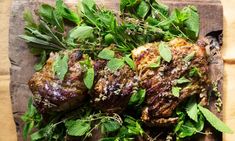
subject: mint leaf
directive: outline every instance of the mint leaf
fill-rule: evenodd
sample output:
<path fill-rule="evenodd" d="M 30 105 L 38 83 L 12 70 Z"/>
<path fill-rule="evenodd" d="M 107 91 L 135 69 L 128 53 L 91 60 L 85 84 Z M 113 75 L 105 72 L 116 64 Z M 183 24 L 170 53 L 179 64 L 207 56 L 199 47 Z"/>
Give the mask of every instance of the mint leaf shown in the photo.
<path fill-rule="evenodd" d="M 160 66 L 161 62 L 161 57 L 159 55 L 156 60 L 156 63 L 153 63 L 149 64 L 149 67 L 152 68 L 156 68 Z"/>
<path fill-rule="evenodd" d="M 186 78 L 184 76 L 180 78 L 175 81 L 179 84 L 187 83 L 191 81 L 190 80 Z"/>
<path fill-rule="evenodd" d="M 180 92 L 181 88 L 179 87 L 172 87 L 172 93 L 175 97 L 179 97 Z"/>
<path fill-rule="evenodd" d="M 132 94 L 132 95 L 129 101 L 128 105 L 133 105 L 137 106 L 141 105 L 144 101 L 145 100 L 146 90 L 144 89 L 139 89 L 136 93 Z"/>
<path fill-rule="evenodd" d="M 140 1 L 142 2 L 138 5 L 137 10 L 136 12 L 138 16 L 144 19 L 148 12 L 149 12 L 150 8 L 150 6 L 144 1 Z"/>
<path fill-rule="evenodd" d="M 172 58 L 171 50 L 170 49 L 167 44 L 168 43 L 161 42 L 159 45 L 159 51 L 160 55 L 165 61 L 170 62 Z"/>
<path fill-rule="evenodd" d="M 84 80 L 83 78 L 84 83 L 88 89 L 91 89 L 93 85 L 95 73 L 94 75 L 94 68 L 92 67 L 93 68 L 88 68 L 85 75 Z"/>
<path fill-rule="evenodd" d="M 75 120 L 69 120 L 71 121 L 66 121 L 65 123 L 65 127 L 66 125 L 68 135 L 75 136 L 82 136 L 86 134 L 91 128 L 90 122 L 88 122 L 83 120 L 79 120 L 73 121 Z"/>
<path fill-rule="evenodd" d="M 133 60 L 128 56 L 130 55 L 125 55 L 127 56 L 123 57 L 125 61 L 130 67 L 131 68 L 133 69 L 131 70 L 135 70 L 135 64 Z"/>
<path fill-rule="evenodd" d="M 115 52 L 109 49 L 106 48 L 102 50 L 98 55 L 99 58 L 109 60 L 113 58 L 114 58 L 115 53 L 113 53 Z"/>
<path fill-rule="evenodd" d="M 194 57 L 196 53 L 194 50 L 193 52 L 192 52 L 186 56 L 183 60 L 186 62 L 187 62 L 191 61 Z"/>
<path fill-rule="evenodd" d="M 113 132 L 119 129 L 120 127 L 120 123 L 116 122 L 118 121 L 108 119 L 103 121 L 102 122 L 102 127 L 103 133 L 112 132 Z"/>
<path fill-rule="evenodd" d="M 53 69 L 55 73 L 60 80 L 63 80 L 68 70 L 68 59 L 69 59 L 67 54 L 62 57 L 60 55 L 58 56 L 57 57 L 54 63 L 53 64 Z"/>
<path fill-rule="evenodd" d="M 107 67 L 112 71 L 115 71 L 123 67 L 125 64 L 123 59 L 114 58 L 112 59 L 107 63 Z"/>
<path fill-rule="evenodd" d="M 209 123 L 216 129 L 221 132 L 228 133 L 232 134 L 233 132 L 230 128 L 217 117 L 211 112 L 207 109 L 199 105 L 198 106 L 198 107 L 201 112 Z"/>
<path fill-rule="evenodd" d="M 186 107 L 186 111 L 189 117 L 196 122 L 198 122 L 198 113 L 199 111 L 198 110 L 196 101 L 194 97 L 192 97 L 192 99 L 191 97 L 187 103 Z"/>

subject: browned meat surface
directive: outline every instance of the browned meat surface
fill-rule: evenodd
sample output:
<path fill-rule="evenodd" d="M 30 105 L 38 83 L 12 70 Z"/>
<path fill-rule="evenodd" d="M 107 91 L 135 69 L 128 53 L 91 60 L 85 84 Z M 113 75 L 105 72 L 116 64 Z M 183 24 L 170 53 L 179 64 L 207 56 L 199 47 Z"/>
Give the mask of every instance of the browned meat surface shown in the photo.
<path fill-rule="evenodd" d="M 79 62 L 81 60 L 83 60 L 83 56 L 81 52 L 77 50 L 73 50 L 71 51 L 66 51 L 53 54 L 54 53 L 50 54 L 50 58 L 47 60 L 46 64 L 42 70 L 38 72 L 35 73 L 32 77 L 29 82 L 29 87 L 32 92 L 34 96 L 34 101 L 37 108 L 41 113 L 44 113 L 52 111 L 62 111 L 73 108 L 76 106 L 80 105 L 86 97 L 87 95 L 87 91 L 86 87 L 83 82 L 83 70 Z M 53 69 L 53 64 L 56 59 L 59 55 L 60 54 L 68 54 L 69 58 L 68 63 L 68 71 L 63 81 L 61 80 L 54 74 Z"/>
<path fill-rule="evenodd" d="M 172 54 L 172 59 L 169 63 L 165 61 L 161 58 L 161 63 L 159 67 L 155 68 L 149 68 L 150 64 L 156 62 L 156 60 L 159 55 L 159 48 L 158 50 L 159 43 L 150 43 L 133 50 L 132 52 L 132 56 L 134 60 L 137 67 L 137 72 L 140 79 L 140 86 L 146 89 L 147 94 L 146 97 L 146 105 L 142 112 L 142 120 L 147 123 L 151 125 L 163 125 L 166 123 L 176 123 L 178 119 L 174 118 L 170 118 L 173 112 L 179 104 L 181 102 L 193 95 L 198 95 L 206 92 L 208 85 L 208 66 L 205 53 L 205 48 L 197 45 L 189 43 L 182 39 L 175 39 L 167 43 L 170 49 Z M 177 87 L 181 89 L 179 93 L 179 97 L 173 95 L 172 91 L 172 87 Z M 177 79 L 181 78 L 182 76 L 190 81 L 182 84 L 177 83 Z M 184 58 L 192 52 L 195 52 L 195 54 L 190 61 L 184 61 Z M 201 75 L 189 75 L 190 71 L 196 68 Z"/>
<path fill-rule="evenodd" d="M 94 90 L 91 96 L 93 96 L 92 97 L 91 101 L 95 108 L 99 109 L 105 112 L 113 113 L 114 112 L 118 113 L 125 109 L 129 101 L 131 95 L 138 85 L 137 78 L 134 71 L 127 65 L 125 65 L 125 66 L 118 70 L 114 72 L 111 72 L 106 66 L 104 69 L 99 71 L 97 76 L 97 82 L 94 87 Z"/>

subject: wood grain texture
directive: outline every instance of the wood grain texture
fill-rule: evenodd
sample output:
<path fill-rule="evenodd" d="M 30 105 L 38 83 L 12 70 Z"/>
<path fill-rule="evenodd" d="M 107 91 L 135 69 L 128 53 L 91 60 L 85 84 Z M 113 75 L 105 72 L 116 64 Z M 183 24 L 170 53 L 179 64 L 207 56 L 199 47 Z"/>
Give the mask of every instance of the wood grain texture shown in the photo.
<path fill-rule="evenodd" d="M 33 64 L 35 64 L 36 58 L 31 54 L 30 54 L 26 44 L 18 38 L 18 34 L 19 35 L 23 34 L 24 23 L 23 21 L 22 12 L 26 9 L 34 10 L 38 6 L 40 2 L 45 2 L 53 4 L 55 0 L 36 0 L 32 1 L 28 0 L 14 0 L 12 4 L 12 10 L 10 18 L 10 23 L 9 50 L 9 56 L 11 63 L 10 72 L 11 78 L 10 87 L 10 91 L 12 100 L 13 112 L 16 125 L 17 128 L 18 140 L 22 140 L 22 123 L 19 117 L 26 111 L 27 100 L 31 93 L 28 88 L 27 83 L 29 79 L 32 75 L 34 73 L 33 68 Z M 218 0 L 179 0 L 181 1 L 167 0 L 165 1 L 161 0 L 172 8 L 177 7 L 181 7 L 190 4 L 194 5 L 198 8 L 200 15 L 201 26 L 200 33 L 200 37 L 204 37 L 208 33 L 212 31 L 223 30 L 223 17 L 222 6 Z M 111 8 L 118 12 L 118 1 L 114 0 L 100 0 L 96 3 Z M 78 0 L 66 0 L 66 3 L 72 7 Z"/>

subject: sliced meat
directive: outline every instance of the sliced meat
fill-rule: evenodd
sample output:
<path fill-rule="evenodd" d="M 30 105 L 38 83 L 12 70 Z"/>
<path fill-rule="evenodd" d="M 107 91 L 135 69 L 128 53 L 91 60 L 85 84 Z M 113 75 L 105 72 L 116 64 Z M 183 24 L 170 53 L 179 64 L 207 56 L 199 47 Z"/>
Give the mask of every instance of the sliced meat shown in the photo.
<path fill-rule="evenodd" d="M 161 62 L 159 67 L 155 68 L 151 68 L 149 64 L 156 63 L 157 58 L 160 56 L 159 49 L 159 42 L 153 43 L 149 43 L 137 48 L 132 51 L 132 57 L 137 67 L 137 72 L 140 79 L 140 87 L 145 88 L 146 90 L 146 105 L 143 109 L 142 116 L 142 120 L 146 122 L 157 126 L 161 123 L 166 123 L 164 122 L 157 122 L 163 118 L 165 119 L 171 117 L 174 111 L 179 104 L 181 102 L 193 95 L 198 95 L 201 93 L 205 93 L 208 87 L 209 82 L 208 75 L 208 66 L 207 59 L 205 53 L 205 48 L 197 45 L 189 43 L 182 39 L 177 38 L 166 44 L 170 49 L 172 55 L 172 59 L 169 63 L 165 61 L 161 57 Z M 179 97 L 173 95 L 172 90 L 173 86 L 174 87 L 180 88 Z M 177 79 L 179 79 L 183 77 L 187 79 L 191 82 L 181 84 L 177 83 Z M 190 54 L 194 54 L 189 61 L 185 61 L 185 57 Z"/>
<path fill-rule="evenodd" d="M 34 97 L 34 101 L 37 108 L 41 113 L 47 113 L 51 111 L 64 111 L 68 109 L 72 109 L 75 107 L 80 105 L 88 95 L 86 86 L 84 85 L 83 80 L 84 71 L 82 67 L 79 62 L 84 59 L 83 54 L 78 50 L 68 50 L 63 52 L 55 53 L 51 53 L 49 58 L 41 71 L 35 73 L 29 81 L 29 87 L 32 92 Z M 60 80 L 53 71 L 53 65 L 56 59 L 60 55 L 68 55 L 69 59 L 68 62 L 68 71 L 65 76 L 64 80 Z"/>

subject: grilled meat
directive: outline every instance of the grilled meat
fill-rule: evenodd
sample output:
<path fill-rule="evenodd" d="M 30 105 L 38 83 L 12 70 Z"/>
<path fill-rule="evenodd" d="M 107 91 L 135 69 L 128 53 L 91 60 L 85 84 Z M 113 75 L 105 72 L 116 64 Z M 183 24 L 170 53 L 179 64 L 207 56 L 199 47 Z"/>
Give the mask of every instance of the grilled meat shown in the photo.
<path fill-rule="evenodd" d="M 157 59 L 160 55 L 158 47 L 160 43 L 150 43 L 133 50 L 132 55 L 136 65 L 138 75 L 140 79 L 140 86 L 146 89 L 146 105 L 143 109 L 142 114 L 142 120 L 147 123 L 151 125 L 165 125 L 165 123 L 176 123 L 178 119 L 172 117 L 173 112 L 179 104 L 181 102 L 193 95 L 198 95 L 206 92 L 209 83 L 208 80 L 208 66 L 207 62 L 204 48 L 194 44 L 189 43 L 182 39 L 174 39 L 168 43 L 172 55 L 172 59 L 169 63 L 161 59 L 161 63 L 159 67 L 155 68 L 150 68 L 150 63 L 155 63 Z M 174 87 L 180 88 L 179 97 L 173 95 L 172 90 L 173 86 Z M 186 78 L 190 82 L 179 84 L 177 80 L 182 77 Z M 191 54 L 191 59 L 185 62 L 185 56 L 189 57 Z"/>
<path fill-rule="evenodd" d="M 137 90 L 138 83 L 136 75 L 135 77 L 135 73 L 128 65 L 124 65 L 123 67 L 118 70 L 114 72 L 113 72 L 106 67 L 102 70 L 99 71 L 97 76 L 96 76 L 98 79 L 94 87 L 94 90 L 91 96 L 92 97 L 91 101 L 95 108 L 99 109 L 105 112 L 114 113 L 119 113 L 124 110 L 128 103 L 131 95 L 136 88 Z"/>
<path fill-rule="evenodd" d="M 46 63 L 45 67 L 40 71 L 35 73 L 32 77 L 29 82 L 29 87 L 32 92 L 34 96 L 34 101 L 37 108 L 41 113 L 46 113 L 52 111 L 63 111 L 65 110 L 74 108 L 76 106 L 80 105 L 87 96 L 87 89 L 83 82 L 83 75 L 84 73 L 82 67 L 79 62 L 79 61 L 84 59 L 82 54 L 80 51 L 76 50 L 71 50 L 73 51 L 67 51 L 56 53 L 55 54 L 51 53 L 49 58 Z M 58 56 L 61 55 L 65 55 L 66 53 L 69 57 L 68 64 L 68 71 L 63 81 L 61 80 L 54 74 L 53 69 L 53 64 Z"/>

